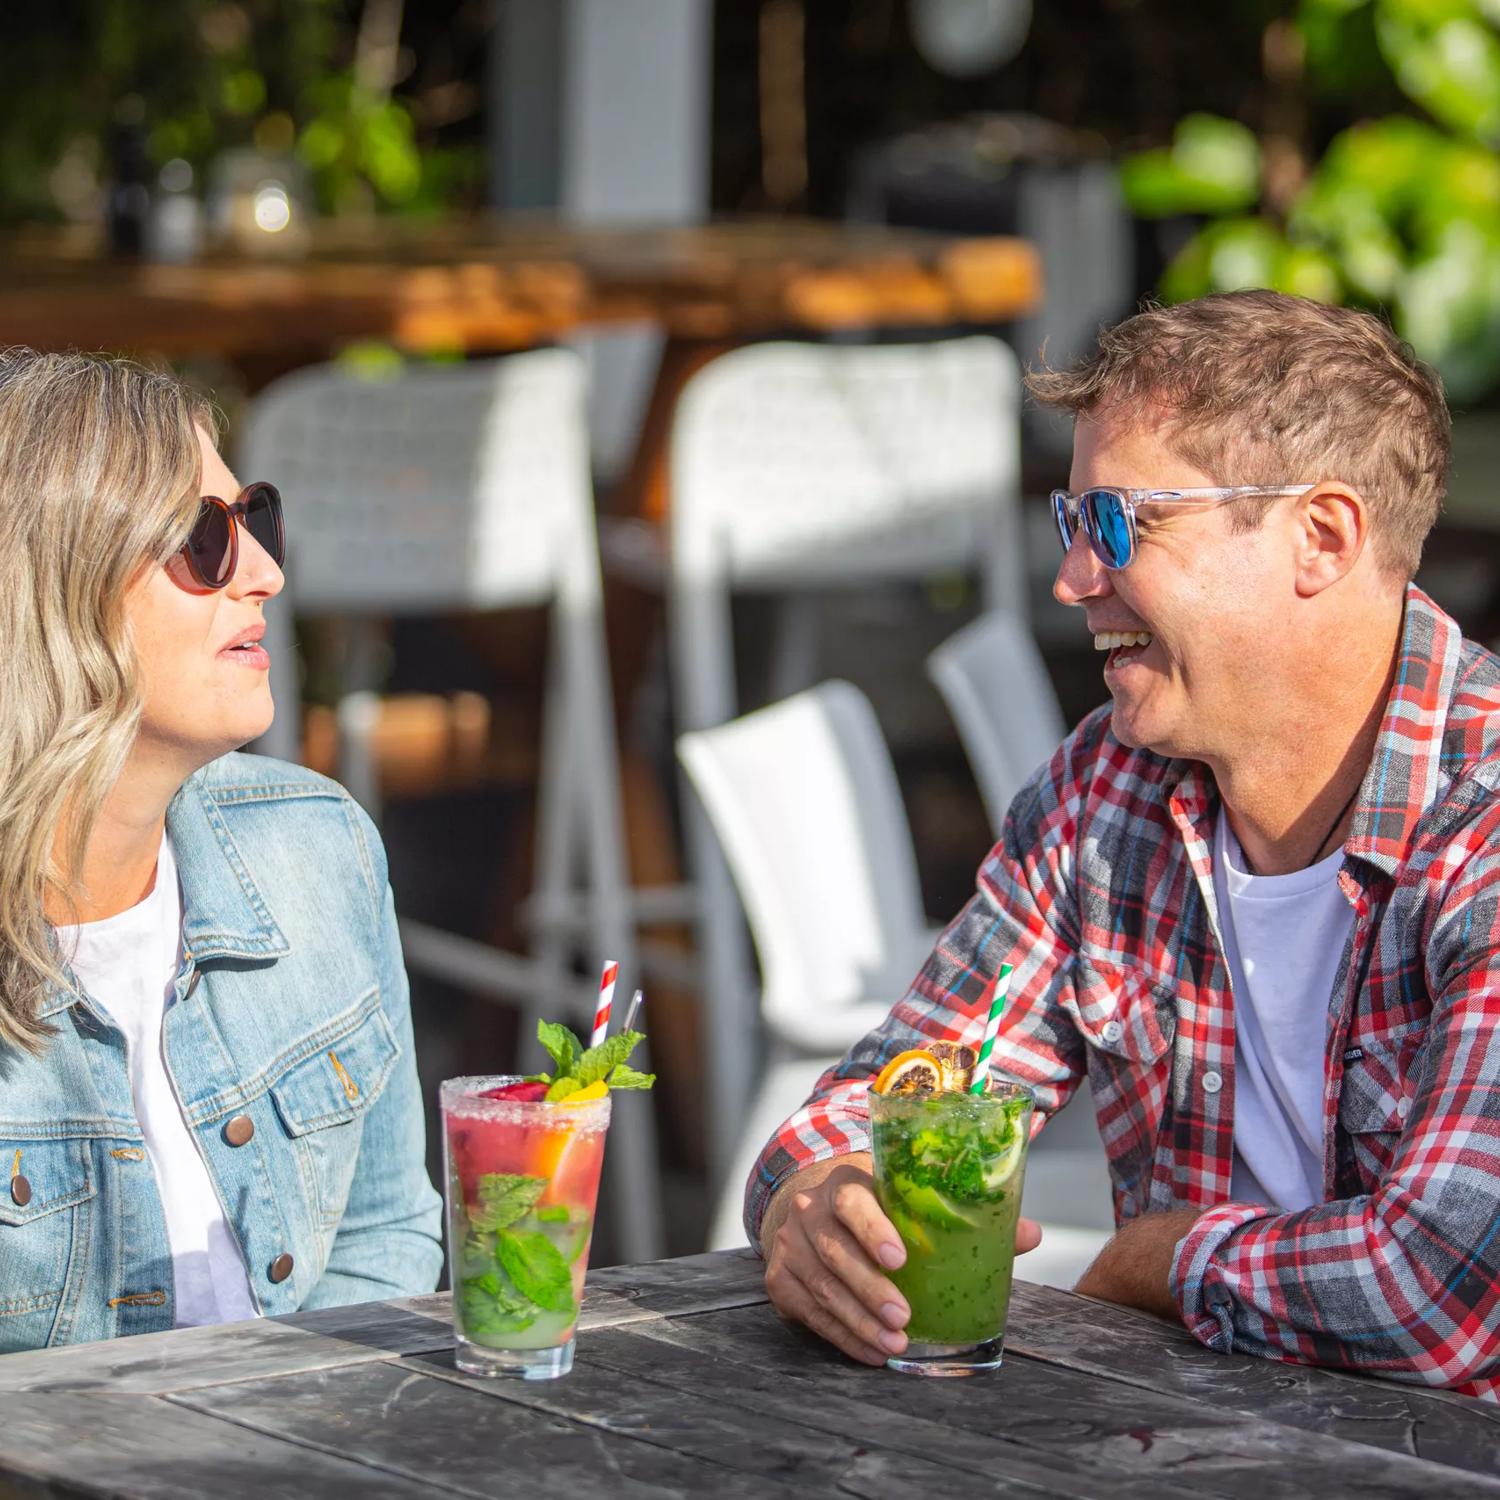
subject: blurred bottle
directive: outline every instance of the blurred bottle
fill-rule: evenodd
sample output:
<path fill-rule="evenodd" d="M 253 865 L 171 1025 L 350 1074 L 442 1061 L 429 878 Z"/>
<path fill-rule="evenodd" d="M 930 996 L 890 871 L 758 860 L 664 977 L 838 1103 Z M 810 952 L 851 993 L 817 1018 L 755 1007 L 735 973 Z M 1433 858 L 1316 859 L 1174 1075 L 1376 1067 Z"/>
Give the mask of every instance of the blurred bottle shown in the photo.
<path fill-rule="evenodd" d="M 105 216 L 107 245 L 111 255 L 123 258 L 137 258 L 143 253 L 151 207 L 150 171 L 144 122 L 144 104 L 138 95 L 128 95 L 121 101 L 107 139 L 107 153 L 109 169 Z"/>
<path fill-rule="evenodd" d="M 147 252 L 153 261 L 181 263 L 193 260 L 201 248 L 203 228 L 202 210 L 193 189 L 194 175 L 191 165 L 185 159 L 175 158 L 165 164 L 158 175 L 156 195 L 151 209 L 147 240 Z"/>

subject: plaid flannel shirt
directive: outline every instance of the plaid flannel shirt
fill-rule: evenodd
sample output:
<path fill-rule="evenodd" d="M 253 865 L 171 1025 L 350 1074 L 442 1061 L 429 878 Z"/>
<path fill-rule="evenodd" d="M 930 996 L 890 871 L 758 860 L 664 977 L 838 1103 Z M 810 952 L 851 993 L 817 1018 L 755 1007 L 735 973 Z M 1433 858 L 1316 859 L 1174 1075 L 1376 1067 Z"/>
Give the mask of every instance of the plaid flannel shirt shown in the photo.
<path fill-rule="evenodd" d="M 1189 1206 L 1203 1211 L 1176 1251 L 1170 1283 L 1187 1328 L 1210 1348 L 1365 1371 L 1500 1400 L 1500 669 L 1500 659 L 1462 638 L 1457 625 L 1415 586 L 1408 588 L 1397 670 L 1337 876 L 1356 917 L 1331 993 L 1324 1073 L 1324 1202 L 1299 1212 L 1231 1201 L 1235 1034 L 1230 972 L 1221 946 L 1211 866 L 1218 791 L 1204 766 L 1127 748 L 1112 736 L 1108 706 L 1089 716 L 1018 795 L 968 902 L 891 1015 L 820 1079 L 810 1099 L 769 1142 L 747 1187 L 746 1220 L 753 1242 L 774 1189 L 811 1161 L 868 1148 L 868 1081 L 899 1051 L 944 1037 L 976 1045 L 983 1031 L 985 989 L 1003 960 L 1016 967 L 993 1068 L 1036 1089 L 1040 1119 L 1062 1107 L 1086 1073 L 1109 1161 L 1116 1220 Z"/>

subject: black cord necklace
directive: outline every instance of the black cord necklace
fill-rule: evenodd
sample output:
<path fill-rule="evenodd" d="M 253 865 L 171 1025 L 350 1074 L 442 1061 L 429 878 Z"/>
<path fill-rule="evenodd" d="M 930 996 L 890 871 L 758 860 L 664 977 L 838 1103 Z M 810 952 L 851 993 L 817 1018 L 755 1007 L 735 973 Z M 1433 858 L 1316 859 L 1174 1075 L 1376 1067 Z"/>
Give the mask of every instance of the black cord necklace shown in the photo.
<path fill-rule="evenodd" d="M 1326 847 L 1333 838 L 1343 820 L 1353 806 L 1363 783 L 1358 783 L 1346 802 L 1342 805 L 1311 858 L 1303 868 L 1308 868 L 1318 863 Z M 1258 873 L 1253 866 L 1247 853 L 1241 844 L 1240 855 L 1246 867 L 1246 872 L 1252 876 Z"/>

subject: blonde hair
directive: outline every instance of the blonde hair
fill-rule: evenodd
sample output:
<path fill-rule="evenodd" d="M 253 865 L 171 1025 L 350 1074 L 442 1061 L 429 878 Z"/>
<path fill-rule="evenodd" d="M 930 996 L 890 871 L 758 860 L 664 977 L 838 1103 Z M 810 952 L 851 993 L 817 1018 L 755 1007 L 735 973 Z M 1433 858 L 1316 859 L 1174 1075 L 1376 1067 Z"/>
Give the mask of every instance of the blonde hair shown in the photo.
<path fill-rule="evenodd" d="M 49 895 L 68 905 L 70 872 L 78 872 L 98 813 L 135 740 L 143 707 L 125 607 L 127 590 L 146 567 L 164 563 L 186 538 L 198 511 L 201 458 L 194 425 L 214 431 L 211 409 L 173 377 L 120 359 L 17 349 L 0 351 L 0 772 L 0 1043 L 37 1053 L 53 1030 L 39 1015 L 49 990 L 66 982 L 44 903 Z M 54 839 L 62 829 L 66 872 L 53 859 Z"/>
<path fill-rule="evenodd" d="M 1368 506 L 1375 557 L 1385 572 L 1403 583 L 1413 577 L 1446 489 L 1450 454 L 1450 420 L 1439 377 L 1379 317 L 1266 290 L 1221 293 L 1170 307 L 1150 307 L 1101 334 L 1096 352 L 1068 369 L 1031 371 L 1026 385 L 1040 403 L 1075 414 L 1121 413 L 1160 420 L 1169 449 L 1220 484 L 1273 485 L 1339 479 L 1360 493 Z M 1255 528 L 1272 501 L 1232 506 L 1229 523 L 1238 532 Z"/>

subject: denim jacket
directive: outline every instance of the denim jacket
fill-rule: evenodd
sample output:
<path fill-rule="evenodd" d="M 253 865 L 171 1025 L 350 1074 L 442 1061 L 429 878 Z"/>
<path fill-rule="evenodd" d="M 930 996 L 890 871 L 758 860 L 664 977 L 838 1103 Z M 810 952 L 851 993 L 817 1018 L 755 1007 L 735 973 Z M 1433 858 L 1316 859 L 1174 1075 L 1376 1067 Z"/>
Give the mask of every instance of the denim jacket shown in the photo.
<path fill-rule="evenodd" d="M 440 1201 L 426 1174 L 423 1109 L 414 1061 L 409 1001 L 383 847 L 370 820 L 342 788 L 301 768 L 252 755 L 231 753 L 189 778 L 169 807 L 167 820 L 184 896 L 184 957 L 164 1016 L 163 1041 L 168 1071 L 244 1258 L 253 1299 L 265 1314 L 432 1291 L 440 1269 Z M 173 1275 L 164 1215 L 132 1100 L 123 1037 L 104 1010 L 76 990 L 53 992 L 43 1012 L 57 1031 L 38 1058 L 0 1046 L 0 1352 L 154 1331 L 174 1326 Z"/>

